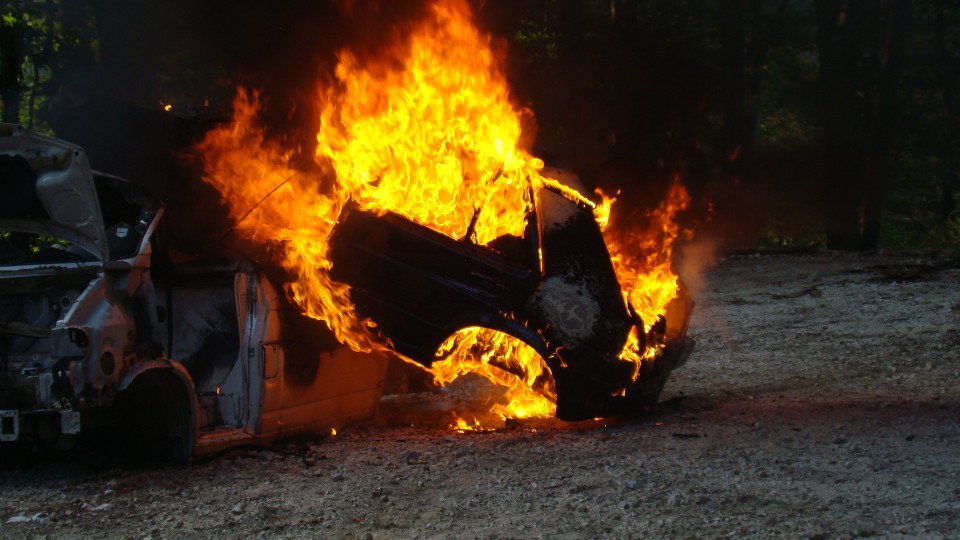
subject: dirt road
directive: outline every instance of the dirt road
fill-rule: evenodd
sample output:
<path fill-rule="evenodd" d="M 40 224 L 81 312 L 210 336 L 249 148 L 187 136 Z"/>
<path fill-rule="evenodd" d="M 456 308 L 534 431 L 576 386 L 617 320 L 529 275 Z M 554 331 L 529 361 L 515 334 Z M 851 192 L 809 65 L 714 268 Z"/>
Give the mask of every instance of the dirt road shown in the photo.
<path fill-rule="evenodd" d="M 659 411 L 651 417 L 566 424 L 554 421 L 520 421 L 493 432 L 458 434 L 448 430 L 449 409 L 459 397 L 406 397 L 388 401 L 376 423 L 346 429 L 334 437 L 264 449 L 244 450 L 185 467 L 148 471 L 115 468 L 88 450 L 66 456 L 6 464 L 0 472 L 0 537 L 227 538 L 231 537 L 430 538 L 634 538 L 645 537 L 960 538 L 960 268 L 933 257 L 825 254 L 728 257 L 706 274 L 690 331 L 699 344 L 689 362 L 668 382 Z"/>

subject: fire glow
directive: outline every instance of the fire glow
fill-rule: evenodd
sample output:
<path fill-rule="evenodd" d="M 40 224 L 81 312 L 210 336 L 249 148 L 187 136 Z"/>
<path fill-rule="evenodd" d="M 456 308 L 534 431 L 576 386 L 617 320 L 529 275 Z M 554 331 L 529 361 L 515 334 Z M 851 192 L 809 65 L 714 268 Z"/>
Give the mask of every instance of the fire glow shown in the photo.
<path fill-rule="evenodd" d="M 361 62 L 349 49 L 340 52 L 334 83 L 318 93 L 319 126 L 315 141 L 303 141 L 303 147 L 315 147 L 316 168 L 304 172 L 290 165 L 290 148 L 267 138 L 257 118 L 261 106 L 259 93 L 240 90 L 234 104 L 234 122 L 211 131 L 197 148 L 204 159 L 205 178 L 227 201 L 239 237 L 262 246 L 296 279 L 286 285 L 286 293 L 307 315 L 325 321 L 342 343 L 358 351 L 383 349 L 372 322 L 356 314 L 347 286 L 330 279 L 329 241 L 344 205 L 351 200 L 365 210 L 396 213 L 451 237 L 483 245 L 504 234 L 522 235 L 532 189 L 548 184 L 558 188 L 558 182 L 542 175 L 543 163 L 520 145 L 523 111 L 511 104 L 508 86 L 490 44 L 490 37 L 477 31 L 465 0 L 436 0 L 426 21 L 405 41 L 376 61 Z M 554 415 L 553 387 L 545 363 L 532 348 L 507 335 L 481 328 L 464 328 L 441 345 L 430 371 L 441 386 L 471 371 L 507 388 L 507 402 L 490 411 L 506 418 Z M 670 249 L 678 230 L 673 218 L 690 200 L 682 186 L 676 181 L 664 203 L 651 216 L 656 230 L 604 236 L 626 298 L 649 329 L 677 294 L 677 277 L 670 269 Z M 607 229 L 611 197 L 596 203 L 576 191 L 560 186 L 568 197 L 592 206 L 599 223 Z M 639 364 L 657 353 L 655 346 L 639 351 L 638 336 L 632 335 L 620 356 Z"/>

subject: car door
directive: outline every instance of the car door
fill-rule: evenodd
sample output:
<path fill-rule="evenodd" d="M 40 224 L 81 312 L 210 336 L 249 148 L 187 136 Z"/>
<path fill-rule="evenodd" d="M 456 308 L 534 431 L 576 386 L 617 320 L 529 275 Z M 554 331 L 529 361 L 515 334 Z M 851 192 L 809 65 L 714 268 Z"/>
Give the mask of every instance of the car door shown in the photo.
<path fill-rule="evenodd" d="M 523 238 L 504 238 L 484 246 L 451 238 L 392 213 L 378 214 L 347 208 L 334 235 L 331 277 L 351 286 L 351 298 L 361 315 L 372 319 L 398 352 L 424 363 L 429 363 L 438 345 L 454 331 L 469 326 L 499 327 L 505 314 L 516 312 L 533 291 L 539 279 L 535 227 L 529 227 Z"/>

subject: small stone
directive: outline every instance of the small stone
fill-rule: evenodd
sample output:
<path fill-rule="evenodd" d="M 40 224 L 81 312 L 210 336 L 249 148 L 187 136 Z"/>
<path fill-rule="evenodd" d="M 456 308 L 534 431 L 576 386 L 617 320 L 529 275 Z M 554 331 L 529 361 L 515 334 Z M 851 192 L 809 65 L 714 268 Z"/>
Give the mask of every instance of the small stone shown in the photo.
<path fill-rule="evenodd" d="M 279 513 L 279 508 L 270 505 L 266 505 L 259 508 L 258 517 L 262 519 L 272 519 L 276 518 Z"/>
<path fill-rule="evenodd" d="M 838 437 L 833 440 L 833 444 L 843 444 L 847 443 L 847 439 L 843 437 Z"/>
<path fill-rule="evenodd" d="M 264 450 L 258 454 L 258 461 L 265 464 L 271 462 L 274 457 L 274 453 L 268 450 Z"/>
<path fill-rule="evenodd" d="M 406 463 L 411 465 L 416 464 L 419 460 L 422 455 L 418 452 L 409 452 L 405 457 Z"/>
<path fill-rule="evenodd" d="M 244 508 L 244 504 L 241 502 L 239 502 L 231 509 L 231 513 L 237 515 L 235 514 L 240 514 L 243 512 Z"/>

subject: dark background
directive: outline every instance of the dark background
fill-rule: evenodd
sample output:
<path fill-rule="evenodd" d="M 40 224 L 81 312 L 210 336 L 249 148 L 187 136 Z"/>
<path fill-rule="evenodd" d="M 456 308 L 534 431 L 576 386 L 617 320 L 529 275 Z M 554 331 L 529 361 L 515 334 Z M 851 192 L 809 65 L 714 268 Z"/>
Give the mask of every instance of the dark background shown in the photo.
<path fill-rule="evenodd" d="M 494 47 L 505 53 L 505 67 L 517 105 L 530 108 L 538 121 L 534 153 L 551 164 L 571 168 L 607 191 L 624 190 L 618 208 L 620 223 L 640 222 L 643 212 L 658 203 L 674 173 L 689 187 L 694 201 L 685 219 L 699 234 L 731 248 L 765 246 L 823 246 L 842 249 L 947 248 L 960 251 L 958 80 L 960 76 L 960 6 L 949 0 L 672 0 L 471 0 L 480 27 L 494 36 Z M 2 118 L 87 145 L 93 166 L 123 175 L 182 176 L 170 159 L 176 146 L 185 147 L 212 121 L 226 117 L 237 85 L 264 88 L 266 119 L 272 136 L 309 141 L 316 126 L 311 104 L 318 86 L 329 78 L 337 50 L 347 45 L 365 55 L 398 38 L 426 11 L 422 2 L 363 1 L 319 2 L 306 0 L 205 2 L 186 0 L 13 0 L 0 7 L 0 101 Z"/>

